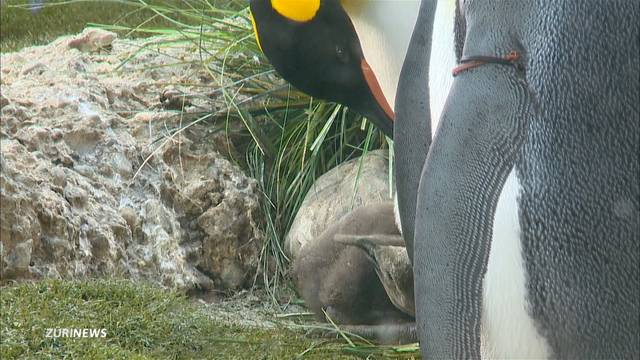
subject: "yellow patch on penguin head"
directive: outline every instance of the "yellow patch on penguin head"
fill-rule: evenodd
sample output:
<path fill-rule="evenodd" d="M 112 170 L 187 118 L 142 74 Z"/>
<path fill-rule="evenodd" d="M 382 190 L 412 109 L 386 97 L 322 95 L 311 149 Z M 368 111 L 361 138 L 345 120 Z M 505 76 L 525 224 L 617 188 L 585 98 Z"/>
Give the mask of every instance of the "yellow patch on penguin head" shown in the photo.
<path fill-rule="evenodd" d="M 274 10 L 282 16 L 294 21 L 301 22 L 306 22 L 311 20 L 314 18 L 320 7 L 320 0 L 271 0 L 271 5 Z"/>
<path fill-rule="evenodd" d="M 259 34 L 257 28 L 256 22 L 254 17 L 252 13 L 250 11 L 249 16 L 250 14 L 250 19 L 252 24 L 253 30 L 257 44 L 260 50 L 263 52 L 262 47 L 260 41 Z"/>

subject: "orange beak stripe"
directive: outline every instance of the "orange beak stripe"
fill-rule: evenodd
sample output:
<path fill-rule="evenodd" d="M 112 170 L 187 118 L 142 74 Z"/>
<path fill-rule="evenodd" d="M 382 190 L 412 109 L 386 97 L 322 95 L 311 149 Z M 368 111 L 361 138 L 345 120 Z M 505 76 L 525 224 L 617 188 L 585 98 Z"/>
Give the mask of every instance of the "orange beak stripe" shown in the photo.
<path fill-rule="evenodd" d="M 361 68 L 365 79 L 369 88 L 378 104 L 384 111 L 393 122 L 395 119 L 395 115 L 388 102 L 385 96 L 373 71 L 369 65 L 363 57 L 361 64 Z"/>

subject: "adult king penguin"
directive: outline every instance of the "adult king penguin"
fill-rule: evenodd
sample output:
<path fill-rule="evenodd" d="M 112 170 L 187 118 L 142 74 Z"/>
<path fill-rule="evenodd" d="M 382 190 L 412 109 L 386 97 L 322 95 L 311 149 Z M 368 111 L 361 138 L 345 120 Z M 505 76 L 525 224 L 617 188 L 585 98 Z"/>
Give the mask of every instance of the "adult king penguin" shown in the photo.
<path fill-rule="evenodd" d="M 615 359 L 640 357 L 640 186 L 638 156 L 640 139 L 638 3 L 623 0 L 605 1 L 519 1 L 465 0 L 460 10 L 466 31 L 455 39 L 461 52 L 460 65 L 453 70 L 456 77 L 439 120 L 420 180 L 415 223 L 414 270 L 417 320 L 422 351 L 428 358 L 538 358 Z M 437 89 L 426 88 L 420 80 L 434 64 L 424 63 L 433 58 L 436 4 L 424 0 L 401 77 L 396 109 L 413 106 L 404 102 L 403 94 L 422 94 L 423 98 Z M 398 111 L 396 124 L 411 127 L 430 122 L 425 114 L 413 109 L 404 116 Z"/>

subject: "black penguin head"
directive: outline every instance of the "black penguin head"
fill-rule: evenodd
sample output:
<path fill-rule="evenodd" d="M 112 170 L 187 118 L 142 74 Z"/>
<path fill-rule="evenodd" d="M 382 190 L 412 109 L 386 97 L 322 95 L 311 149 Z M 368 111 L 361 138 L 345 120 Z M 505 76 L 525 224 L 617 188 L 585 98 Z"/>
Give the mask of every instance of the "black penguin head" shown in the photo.
<path fill-rule="evenodd" d="M 382 91 L 375 75 L 365 59 L 356 31 L 349 17 L 338 0 L 252 0 L 250 5 L 254 27 L 259 46 L 279 74 L 297 88 L 313 96 L 346 105 L 373 121 L 386 135 L 392 136 L 394 115 Z"/>

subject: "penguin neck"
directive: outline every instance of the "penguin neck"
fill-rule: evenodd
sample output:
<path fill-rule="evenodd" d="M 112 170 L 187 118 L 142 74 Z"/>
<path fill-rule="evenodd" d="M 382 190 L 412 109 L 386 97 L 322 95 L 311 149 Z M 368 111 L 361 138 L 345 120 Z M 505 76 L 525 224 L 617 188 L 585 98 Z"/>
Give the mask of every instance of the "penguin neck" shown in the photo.
<path fill-rule="evenodd" d="M 353 23 L 361 43 L 364 55 L 377 77 L 383 92 L 391 107 L 395 109 L 395 97 L 400 73 L 419 11 L 420 5 L 420 0 L 341 0 L 343 6 Z M 455 43 L 455 25 L 456 17 L 455 12 L 457 0 L 439 0 L 437 4 L 432 35 L 432 44 L 429 74 L 429 98 L 431 113 L 431 132 L 434 137 L 453 81 L 451 70 L 456 66 Z"/>
<path fill-rule="evenodd" d="M 453 81 L 452 69 L 456 66 L 455 42 L 456 0 L 442 0 L 437 3 L 436 11 L 434 15 L 434 25 L 432 35 L 432 43 L 429 70 L 429 99 L 431 115 L 431 129 L 432 137 L 435 137 L 440 119 L 442 113 Z"/>
<path fill-rule="evenodd" d="M 352 21 L 359 38 L 365 58 L 375 73 L 384 94 L 392 109 L 395 105 L 395 97 L 401 69 L 417 17 L 420 5 L 420 0 L 342 0 L 342 5 Z"/>

